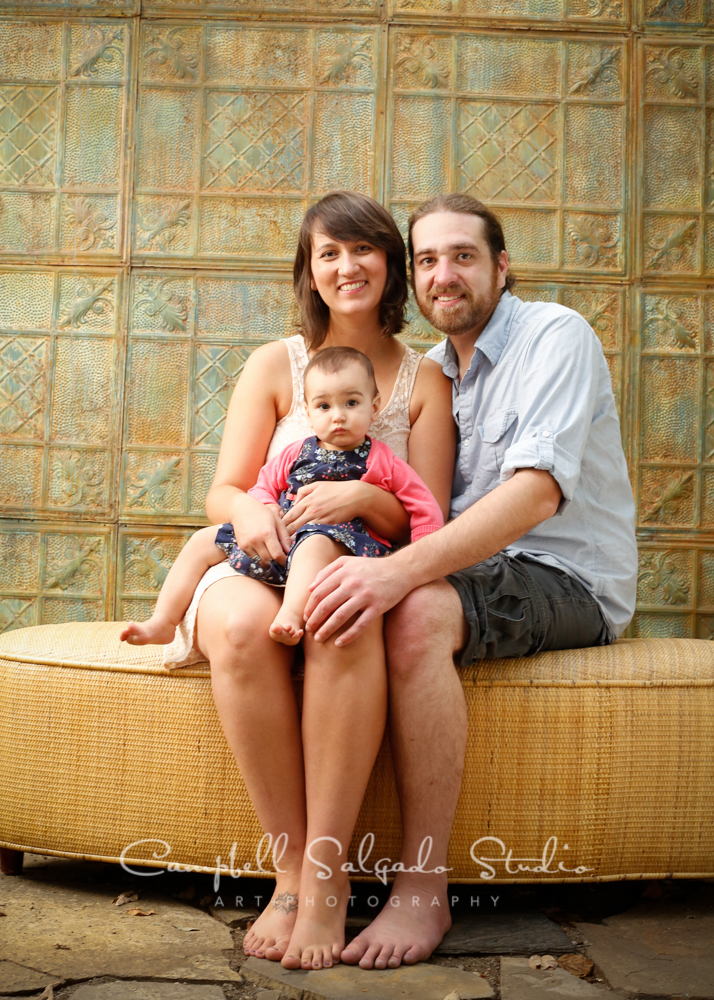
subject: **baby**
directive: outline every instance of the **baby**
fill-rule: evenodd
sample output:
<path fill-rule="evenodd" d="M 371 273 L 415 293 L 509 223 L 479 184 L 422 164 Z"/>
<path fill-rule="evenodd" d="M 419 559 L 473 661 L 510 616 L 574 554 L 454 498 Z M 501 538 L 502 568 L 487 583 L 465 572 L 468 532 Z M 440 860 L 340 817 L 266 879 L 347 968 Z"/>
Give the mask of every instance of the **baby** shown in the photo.
<path fill-rule="evenodd" d="M 262 468 L 255 486 L 247 492 L 265 504 L 277 506 L 281 516 L 292 507 L 300 486 L 323 481 L 363 480 L 393 492 L 410 516 L 412 541 L 443 526 L 442 513 L 432 494 L 417 474 L 384 444 L 367 436 L 370 424 L 379 412 L 380 401 L 372 364 L 362 352 L 344 346 L 319 350 L 305 367 L 304 388 L 307 413 L 316 436 L 291 444 Z M 291 646 L 299 642 L 303 634 L 304 611 L 309 595 L 309 585 L 321 569 L 343 554 L 380 558 L 392 551 L 392 544 L 357 519 L 341 524 L 306 523 L 297 530 L 284 567 L 275 561 L 266 564 L 238 548 L 231 523 L 197 530 L 181 551 L 166 578 L 152 616 L 146 623 L 129 622 L 119 637 L 132 644 L 171 643 L 201 578 L 209 567 L 227 558 L 236 571 L 273 586 L 286 587 L 282 606 L 269 630 L 272 639 Z"/>

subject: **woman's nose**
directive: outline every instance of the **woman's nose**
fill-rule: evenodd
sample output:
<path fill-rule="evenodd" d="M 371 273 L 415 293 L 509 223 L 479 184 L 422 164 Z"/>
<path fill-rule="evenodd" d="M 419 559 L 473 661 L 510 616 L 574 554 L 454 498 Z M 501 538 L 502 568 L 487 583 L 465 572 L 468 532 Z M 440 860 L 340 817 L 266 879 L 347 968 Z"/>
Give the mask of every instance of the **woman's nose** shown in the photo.
<path fill-rule="evenodd" d="M 358 269 L 359 265 L 357 258 L 348 253 L 344 253 L 340 260 L 340 273 L 346 276 L 351 276 L 355 274 Z"/>

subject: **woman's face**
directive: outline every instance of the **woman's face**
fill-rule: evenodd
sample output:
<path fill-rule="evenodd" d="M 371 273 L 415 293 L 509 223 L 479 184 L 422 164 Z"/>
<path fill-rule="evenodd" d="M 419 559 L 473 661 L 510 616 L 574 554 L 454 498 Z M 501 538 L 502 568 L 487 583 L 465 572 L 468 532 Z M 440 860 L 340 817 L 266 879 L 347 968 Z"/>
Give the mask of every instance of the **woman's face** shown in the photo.
<path fill-rule="evenodd" d="M 317 229 L 312 233 L 311 288 L 317 291 L 332 313 L 338 315 L 367 317 L 372 314 L 377 317 L 387 278 L 387 259 L 385 251 L 374 246 L 366 240 L 347 242 L 337 240 Z"/>

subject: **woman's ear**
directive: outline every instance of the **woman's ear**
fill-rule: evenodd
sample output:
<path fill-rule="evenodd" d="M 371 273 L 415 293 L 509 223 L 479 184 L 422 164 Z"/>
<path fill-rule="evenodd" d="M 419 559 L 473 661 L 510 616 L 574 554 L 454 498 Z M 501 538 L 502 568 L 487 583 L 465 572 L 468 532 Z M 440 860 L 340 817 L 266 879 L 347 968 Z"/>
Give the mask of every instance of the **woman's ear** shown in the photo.
<path fill-rule="evenodd" d="M 312 291 L 317 291 L 317 286 L 315 282 L 314 278 L 311 273 L 310 280 L 310 286 Z"/>

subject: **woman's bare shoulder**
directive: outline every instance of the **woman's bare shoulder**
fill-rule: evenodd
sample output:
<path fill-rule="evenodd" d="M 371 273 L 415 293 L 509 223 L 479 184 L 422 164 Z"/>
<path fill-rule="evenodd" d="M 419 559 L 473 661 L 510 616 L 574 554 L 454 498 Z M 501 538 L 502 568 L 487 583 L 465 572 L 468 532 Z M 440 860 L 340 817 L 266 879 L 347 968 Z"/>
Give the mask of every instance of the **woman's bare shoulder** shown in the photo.
<path fill-rule="evenodd" d="M 417 377 L 415 383 L 415 391 L 422 393 L 426 393 L 436 390 L 442 390 L 450 385 L 450 379 L 443 372 L 442 365 L 430 358 L 424 356 L 418 368 Z"/>
<path fill-rule="evenodd" d="M 255 373 L 259 373 L 266 369 L 270 369 L 273 374 L 278 374 L 282 368 L 289 372 L 290 366 L 288 350 L 283 340 L 277 340 L 262 344 L 253 350 L 246 361 L 245 368 Z"/>

